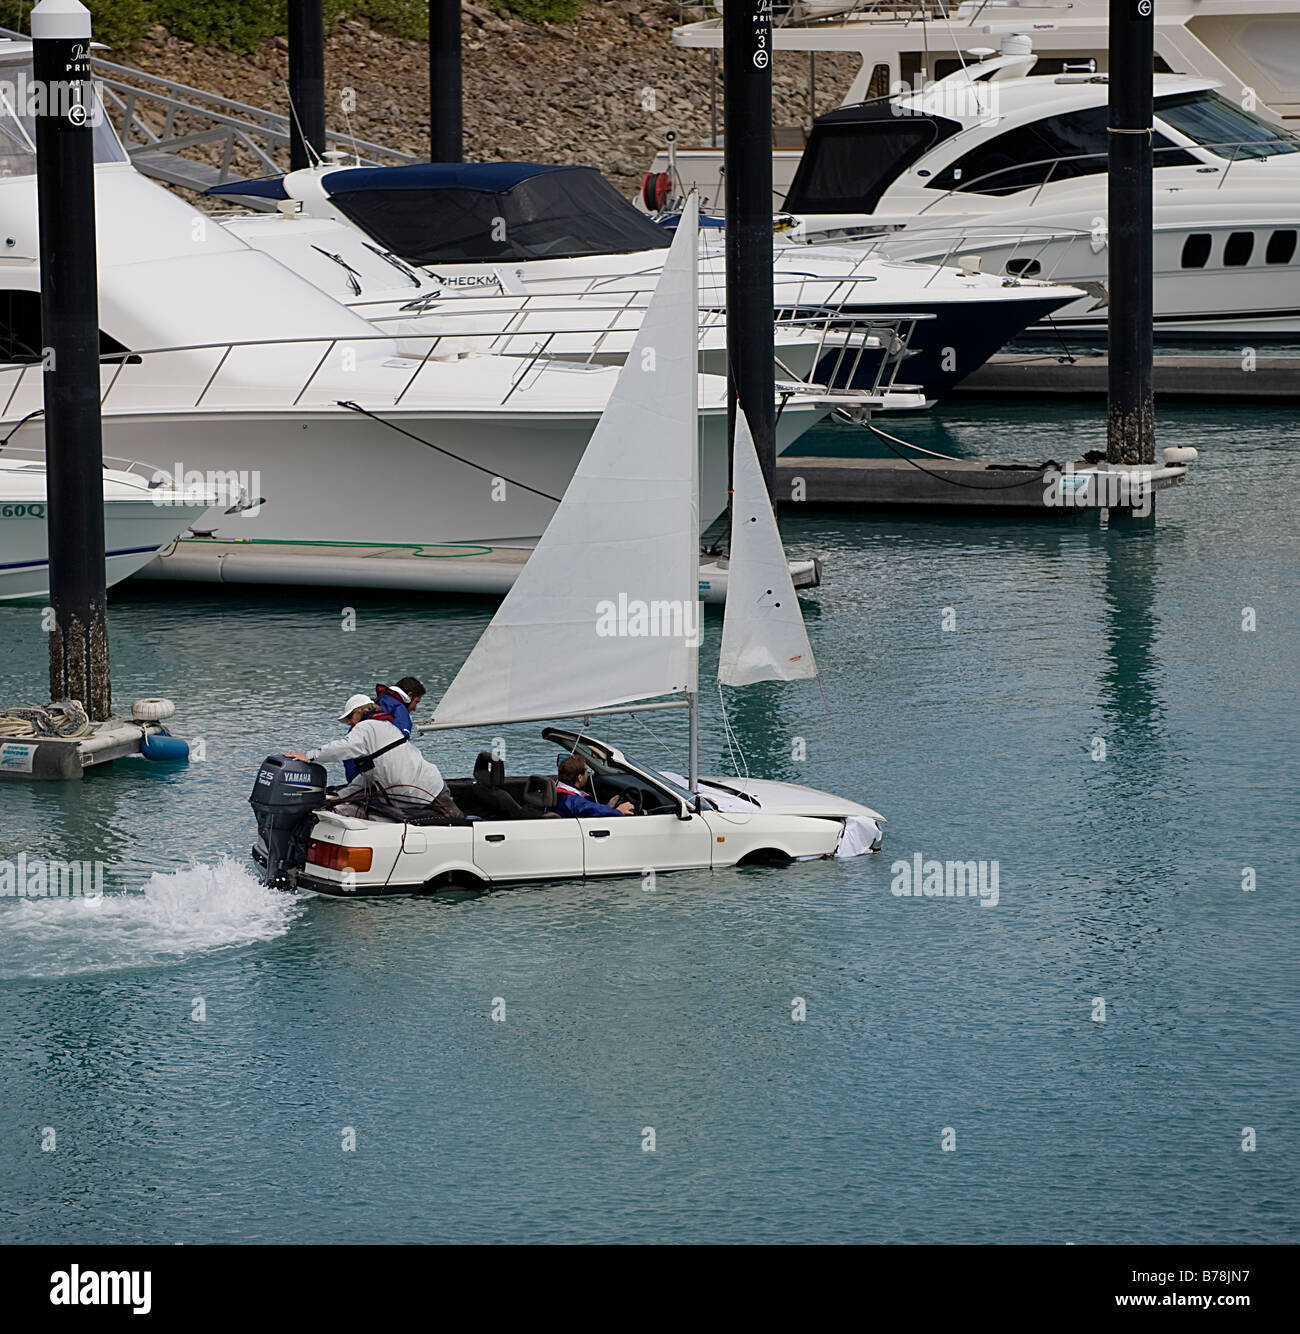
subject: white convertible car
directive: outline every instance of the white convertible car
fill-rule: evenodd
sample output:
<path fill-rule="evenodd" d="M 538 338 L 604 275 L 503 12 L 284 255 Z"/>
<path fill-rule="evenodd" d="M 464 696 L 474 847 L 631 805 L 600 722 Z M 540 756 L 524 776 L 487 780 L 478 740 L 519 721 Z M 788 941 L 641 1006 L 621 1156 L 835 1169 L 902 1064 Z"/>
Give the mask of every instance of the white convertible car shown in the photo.
<path fill-rule="evenodd" d="M 365 819 L 317 808 L 303 850 L 272 868 L 294 887 L 334 896 L 405 894 L 537 880 L 642 874 L 647 870 L 726 868 L 745 863 L 831 857 L 841 850 L 855 854 L 878 844 L 880 815 L 866 806 L 795 784 L 748 778 L 701 779 L 699 809 L 688 793 L 663 774 L 630 762 L 622 752 L 589 736 L 549 727 L 542 737 L 588 762 L 593 798 L 604 803 L 630 799 L 638 813 L 612 818 L 571 818 L 554 815 L 555 779 L 542 776 L 506 777 L 502 763 L 481 752 L 472 778 L 449 781 L 452 796 L 471 821 L 465 825 L 415 824 L 393 811 L 393 823 L 384 823 L 383 803 L 372 804 Z M 283 776 L 293 790 L 320 789 L 320 766 L 285 760 Z M 266 838 L 260 835 L 253 856 L 267 866 Z"/>

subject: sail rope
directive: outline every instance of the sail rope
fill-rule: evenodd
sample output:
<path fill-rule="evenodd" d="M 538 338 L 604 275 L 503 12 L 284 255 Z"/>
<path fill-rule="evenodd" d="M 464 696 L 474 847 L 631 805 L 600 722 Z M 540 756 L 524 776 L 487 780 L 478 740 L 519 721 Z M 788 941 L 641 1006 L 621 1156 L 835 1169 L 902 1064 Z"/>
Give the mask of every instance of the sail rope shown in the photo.
<path fill-rule="evenodd" d="M 932 471 L 913 458 L 903 453 L 897 446 L 916 449 L 920 448 L 890 435 L 868 422 L 866 428 L 885 442 L 888 448 L 901 459 L 932 478 L 962 489 L 991 492 L 1023 488 L 1041 483 L 1041 477 L 1035 477 L 1024 480 L 998 485 L 988 485 L 967 483 Z M 1056 465 L 1051 461 L 1038 465 L 1027 465 L 1028 469 L 1041 473 Z"/>
<path fill-rule="evenodd" d="M 724 735 L 727 742 L 730 760 L 737 776 L 746 778 L 750 776 L 748 768 L 747 758 L 739 738 L 732 727 L 728 716 L 721 682 L 718 682 L 718 691 L 721 711 L 724 727 Z"/>

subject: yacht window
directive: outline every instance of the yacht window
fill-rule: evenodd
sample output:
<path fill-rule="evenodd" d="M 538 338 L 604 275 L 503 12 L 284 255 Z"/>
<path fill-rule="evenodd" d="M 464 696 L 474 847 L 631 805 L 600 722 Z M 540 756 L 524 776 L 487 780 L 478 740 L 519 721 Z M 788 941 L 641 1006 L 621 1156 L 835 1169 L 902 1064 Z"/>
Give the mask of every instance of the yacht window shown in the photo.
<path fill-rule="evenodd" d="M 877 118 L 878 108 L 872 108 L 858 118 L 835 119 L 837 112 L 818 120 L 784 205 L 787 212 L 804 213 L 872 212 L 887 188 L 930 148 L 959 129 L 958 123 L 935 117 L 907 117 L 892 114 L 892 107 Z"/>
<path fill-rule="evenodd" d="M 35 121 L 31 113 L 32 90 L 35 86 L 32 64 L 19 62 L 0 67 L 0 178 L 33 174 L 35 170 Z M 94 162 L 99 163 L 121 162 L 128 160 L 100 100 L 92 131 Z"/>
<path fill-rule="evenodd" d="M 1108 108 L 1101 106 L 1039 120 L 1013 129 L 973 149 L 928 182 L 928 188 L 996 195 L 1006 194 L 1052 181 L 1106 173 L 1108 158 Z M 1157 166 L 1197 164 L 1198 160 L 1156 131 L 1153 141 Z"/>
<path fill-rule="evenodd" d="M 1007 272 L 1018 276 L 1032 277 L 1041 274 L 1041 263 L 1037 259 L 1017 258 L 1008 261 L 1006 265 Z"/>
<path fill-rule="evenodd" d="M 0 290 L 0 364 L 32 364 L 41 362 L 43 349 L 41 298 L 39 292 L 22 289 Z M 124 345 L 101 329 L 100 334 L 100 359 L 121 355 L 129 358 L 134 355 Z"/>
<path fill-rule="evenodd" d="M 1296 253 L 1297 245 L 1297 230 L 1281 230 L 1275 232 L 1270 236 L 1266 251 L 1266 264 L 1289 264 Z"/>
<path fill-rule="evenodd" d="M 1241 108 L 1212 89 L 1155 98 L 1156 115 L 1162 121 L 1220 157 L 1225 159 L 1262 158 L 1300 151 L 1300 139 L 1288 131 L 1274 126 L 1262 118 Z"/>
<path fill-rule="evenodd" d="M 1240 267 L 1248 264 L 1253 253 L 1255 240 L 1253 232 L 1234 232 L 1229 237 L 1224 249 L 1224 265 L 1232 267 Z"/>
<path fill-rule="evenodd" d="M 1208 261 L 1212 247 L 1212 236 L 1208 233 L 1193 233 L 1188 236 L 1184 244 L 1182 255 L 1182 267 L 1196 269 L 1204 268 Z"/>

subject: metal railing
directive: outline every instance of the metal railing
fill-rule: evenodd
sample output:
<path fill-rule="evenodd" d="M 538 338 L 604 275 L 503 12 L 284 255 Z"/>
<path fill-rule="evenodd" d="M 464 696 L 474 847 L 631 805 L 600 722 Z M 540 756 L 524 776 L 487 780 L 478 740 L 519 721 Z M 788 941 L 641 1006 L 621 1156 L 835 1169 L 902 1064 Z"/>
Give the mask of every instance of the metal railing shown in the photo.
<path fill-rule="evenodd" d="M 991 0 L 773 0 L 772 17 L 774 27 L 834 26 L 850 22 L 873 20 L 908 26 L 938 21 L 948 25 L 973 26 L 983 19 Z M 1012 19 L 1041 17 L 1044 12 L 1062 12 L 1072 8 L 1067 0 L 1028 0 L 1019 11 L 1000 15 Z M 708 0 L 679 0 L 679 13 L 691 8 L 714 9 Z M 720 15 L 715 12 L 709 17 L 720 21 Z M 958 16 L 964 3 L 968 12 Z"/>
<path fill-rule="evenodd" d="M 218 354 L 216 364 L 190 402 L 157 402 L 159 410 L 190 410 L 203 405 L 233 353 L 250 349 L 279 348 L 324 349 L 287 404 L 298 407 L 337 348 L 372 343 L 391 345 L 396 341 L 390 333 L 244 340 L 137 349 L 100 356 L 101 366 L 116 366 L 100 400 L 101 409 L 107 407 L 128 366 L 143 365 L 146 359 L 178 354 L 210 352 Z M 883 314 L 855 320 L 833 311 L 794 315 L 780 321 L 781 328 L 802 327 L 817 331 L 819 351 L 830 348 L 838 354 L 837 367 L 842 368 L 846 356 L 856 349 L 855 371 L 870 348 L 869 338 L 880 338 L 884 354 L 876 385 L 884 383 L 880 377 L 888 373 L 891 386 L 910 349 L 911 329 L 927 316 Z M 605 325 L 592 329 L 563 329 L 539 334 L 540 342 L 530 351 L 518 357 L 521 367 L 496 405 L 504 406 L 530 377 L 540 375 L 552 361 L 573 361 L 550 352 L 557 336 L 572 334 L 593 336 L 605 330 Z M 399 406 L 446 339 L 498 338 L 500 332 L 408 335 L 430 340 L 423 357 L 405 356 L 400 360 L 414 362 L 414 369 L 392 399 L 391 406 Z M 0 364 L 0 375 L 16 376 L 0 412 L 0 418 L 7 418 L 30 372 L 42 370 L 40 361 Z M 848 385 L 828 385 L 799 381 L 799 392 L 845 392 Z M 221 406 L 259 406 L 253 400 Z"/>
<path fill-rule="evenodd" d="M 198 191 L 246 177 L 281 173 L 288 169 L 289 116 L 269 111 L 95 56 L 91 60 L 92 75 L 100 83 L 104 107 L 130 159 L 142 173 L 164 182 Z M 362 165 L 398 165 L 421 160 L 415 156 L 334 131 L 326 131 L 326 149 L 338 151 Z M 0 36 L 27 41 L 27 35 L 0 27 Z M 249 207 L 264 210 L 275 208 L 270 201 L 254 200 Z"/>

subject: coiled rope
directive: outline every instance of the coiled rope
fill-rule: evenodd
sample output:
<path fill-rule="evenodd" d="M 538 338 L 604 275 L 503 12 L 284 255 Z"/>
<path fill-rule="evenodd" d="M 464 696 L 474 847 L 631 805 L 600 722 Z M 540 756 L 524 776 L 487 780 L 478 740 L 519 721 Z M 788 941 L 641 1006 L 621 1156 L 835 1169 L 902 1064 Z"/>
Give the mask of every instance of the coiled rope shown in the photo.
<path fill-rule="evenodd" d="M 37 706 L 21 706 L 0 710 L 0 737 L 15 738 L 35 737 L 42 738 L 75 739 L 85 736 L 94 730 L 82 702 L 75 700 L 63 700 L 45 707 Z"/>

